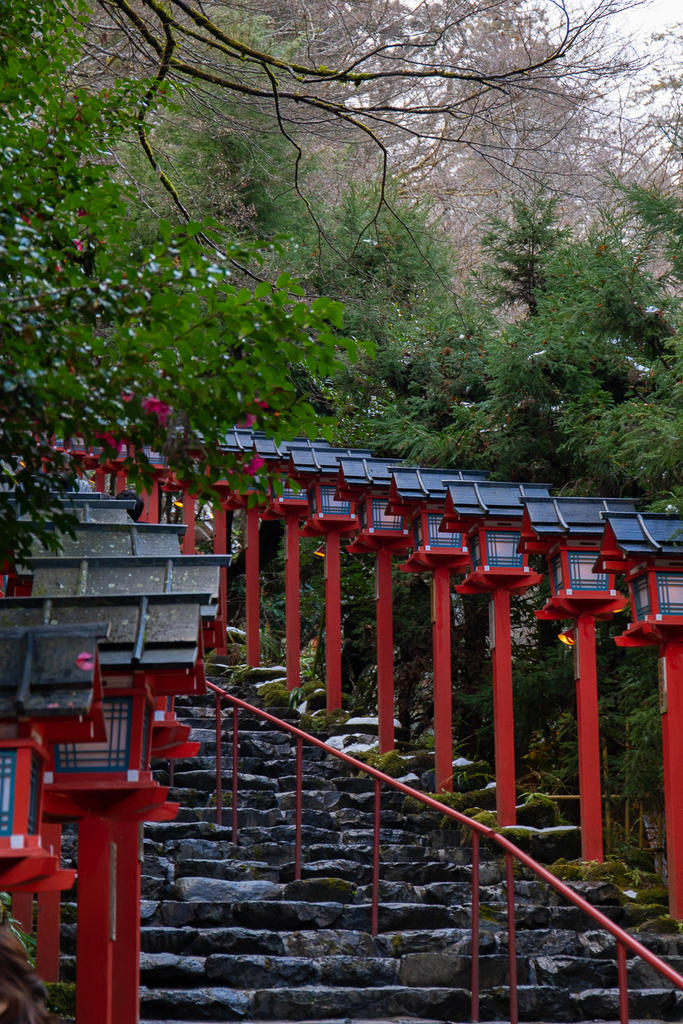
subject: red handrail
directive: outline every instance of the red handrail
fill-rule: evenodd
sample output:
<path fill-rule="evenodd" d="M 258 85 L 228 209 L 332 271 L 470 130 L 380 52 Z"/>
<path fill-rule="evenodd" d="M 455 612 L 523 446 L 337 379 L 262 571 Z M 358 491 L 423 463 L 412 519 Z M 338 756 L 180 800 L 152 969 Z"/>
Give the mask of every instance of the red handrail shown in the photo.
<path fill-rule="evenodd" d="M 479 837 L 483 836 L 499 845 L 505 851 L 508 922 L 508 944 L 510 995 L 510 1023 L 517 1024 L 516 944 L 515 939 L 513 858 L 515 858 L 616 938 L 619 996 L 620 1024 L 629 1024 L 626 949 L 638 955 L 674 985 L 683 990 L 683 977 L 658 957 L 506 838 L 484 825 L 339 750 L 290 724 L 234 696 L 207 680 L 207 686 L 216 693 L 217 730 L 220 728 L 220 697 L 230 701 L 233 707 L 233 842 L 237 840 L 236 816 L 237 804 L 237 746 L 235 742 L 238 712 L 240 708 L 265 720 L 297 737 L 297 804 L 295 842 L 296 878 L 300 877 L 301 851 L 301 750 L 304 740 L 375 779 L 375 794 L 373 867 L 372 933 L 377 935 L 378 925 L 380 803 L 381 782 L 470 828 L 473 833 L 472 858 L 472 1021 L 478 1020 L 479 998 L 479 885 Z M 222 768 L 218 756 L 216 762 L 217 783 Z"/>

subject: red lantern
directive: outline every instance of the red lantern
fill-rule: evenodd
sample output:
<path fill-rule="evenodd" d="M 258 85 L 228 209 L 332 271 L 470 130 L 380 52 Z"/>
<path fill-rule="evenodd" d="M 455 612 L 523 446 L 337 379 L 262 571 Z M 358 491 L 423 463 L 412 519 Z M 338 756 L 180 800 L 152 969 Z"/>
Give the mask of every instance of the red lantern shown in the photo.
<path fill-rule="evenodd" d="M 391 482 L 386 511 L 389 516 L 403 516 L 410 525 L 410 538 L 413 548 L 411 555 L 400 568 L 406 572 L 431 572 L 434 707 L 435 789 L 452 790 L 452 721 L 450 628 L 451 618 L 450 571 L 463 571 L 469 563 L 468 550 L 461 537 L 439 533 L 438 527 L 443 514 L 443 504 L 449 481 L 470 479 L 483 481 L 487 476 L 484 472 L 396 467 L 391 469 Z"/>
<path fill-rule="evenodd" d="M 387 514 L 386 507 L 391 479 L 391 462 L 376 458 L 341 458 L 339 466 L 336 496 L 338 500 L 354 502 L 358 516 L 358 534 L 346 550 L 351 554 L 376 553 L 375 571 L 376 577 L 378 741 L 380 754 L 394 749 L 394 686 L 392 580 L 392 552 L 406 554 L 409 546 L 409 531 L 404 516 Z"/>
<path fill-rule="evenodd" d="M 52 742 L 80 740 L 101 736 L 103 732 L 101 689 L 96 642 L 107 635 L 107 627 L 98 623 L 80 627 L 28 626 L 0 627 L 0 888 L 14 892 L 51 891 L 72 887 L 75 872 L 60 870 L 58 852 L 44 848 L 40 834 L 44 800 L 45 765 L 49 763 Z M 0 606 L 0 622 L 4 618 Z"/>
<path fill-rule="evenodd" d="M 619 646 L 657 646 L 659 654 L 659 702 L 662 724 L 668 877 L 670 914 L 676 919 L 683 920 L 683 808 L 679 796 L 683 775 L 683 745 L 680 740 L 683 733 L 683 520 L 680 516 L 646 514 L 618 514 L 605 512 L 606 525 L 600 553 L 595 566 L 596 572 L 625 574 L 629 590 L 633 621 L 616 641 Z"/>
<path fill-rule="evenodd" d="M 461 594 L 487 593 L 491 595 L 489 610 L 489 643 L 492 650 L 497 813 L 499 825 L 515 825 L 516 811 L 512 663 L 510 619 L 510 593 L 523 594 L 529 587 L 540 583 L 543 577 L 532 571 L 526 555 L 518 552 L 524 497 L 528 495 L 548 497 L 548 489 L 544 485 L 486 482 L 450 484 L 446 501 L 442 529 L 465 533 L 471 554 L 471 570 L 457 590 Z"/>
<path fill-rule="evenodd" d="M 552 597 L 536 615 L 540 619 L 553 620 L 570 618 L 574 620 L 574 629 L 561 633 L 559 638 L 573 647 L 576 684 L 582 856 L 584 860 L 603 861 L 600 746 L 598 718 L 597 674 L 595 650 L 595 618 L 610 619 L 615 611 L 622 610 L 627 600 L 616 591 L 614 574 L 593 572 L 604 528 L 603 514 L 612 511 L 635 511 L 634 503 L 626 499 L 528 497 L 524 499 L 525 505 L 521 533 L 520 549 L 527 553 L 544 553 L 549 568 Z"/>

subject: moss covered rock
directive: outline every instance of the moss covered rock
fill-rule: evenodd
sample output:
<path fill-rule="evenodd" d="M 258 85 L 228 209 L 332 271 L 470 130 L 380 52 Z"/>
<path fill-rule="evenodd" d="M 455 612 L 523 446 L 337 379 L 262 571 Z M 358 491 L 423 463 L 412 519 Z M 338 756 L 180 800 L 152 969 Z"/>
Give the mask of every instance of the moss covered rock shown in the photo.
<path fill-rule="evenodd" d="M 495 812 L 487 810 L 477 810 L 477 813 L 468 815 L 478 822 L 498 832 L 497 816 Z M 461 828 L 461 846 L 466 847 L 471 847 L 472 841 L 472 829 L 464 824 Z M 488 841 L 483 840 L 484 844 Z"/>
<path fill-rule="evenodd" d="M 547 828 L 559 824 L 559 816 L 556 805 L 549 797 L 536 793 L 532 793 L 525 799 L 524 803 L 517 807 L 517 824 L 538 828 Z"/>
<path fill-rule="evenodd" d="M 658 934 L 677 934 L 680 930 L 679 923 L 667 915 L 662 915 L 642 923 L 638 928 L 638 932 L 648 932 Z"/>
<path fill-rule="evenodd" d="M 286 885 L 284 891 L 284 900 L 312 902 L 333 902 L 347 904 L 354 902 L 357 887 L 351 882 L 339 878 L 325 877 L 300 880 L 292 882 Z"/>
<path fill-rule="evenodd" d="M 462 794 L 464 806 L 475 807 L 492 811 L 496 809 L 496 792 L 494 788 L 490 789 L 485 788 L 478 790 L 470 790 Z"/>
<path fill-rule="evenodd" d="M 72 982 L 54 982 L 44 984 L 47 994 L 46 1003 L 47 1007 L 50 1012 L 58 1014 L 62 1017 L 67 1018 L 74 1018 L 76 1010 L 76 985 Z"/>
<path fill-rule="evenodd" d="M 368 752 L 364 759 L 366 763 L 387 775 L 393 778 L 400 778 L 408 773 L 407 761 L 395 751 L 390 751 L 383 754 Z"/>

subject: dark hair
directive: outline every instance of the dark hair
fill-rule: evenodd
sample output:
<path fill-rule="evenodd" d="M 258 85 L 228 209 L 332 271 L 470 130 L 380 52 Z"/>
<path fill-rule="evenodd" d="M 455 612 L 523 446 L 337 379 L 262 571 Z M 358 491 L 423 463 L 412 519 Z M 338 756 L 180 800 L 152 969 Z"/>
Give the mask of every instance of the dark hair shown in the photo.
<path fill-rule="evenodd" d="M 127 511 L 130 518 L 137 522 L 144 511 L 145 505 L 144 500 L 137 492 L 132 489 L 127 488 L 119 492 L 116 496 L 117 499 L 129 500 L 134 500 L 136 504 L 134 509 L 128 509 Z"/>
<path fill-rule="evenodd" d="M 45 1002 L 45 991 L 35 971 L 28 962 L 24 948 L 16 937 L 6 927 L 0 927 L 0 1000 L 8 1004 L 4 1012 L 0 1012 L 0 1024 L 57 1024 L 57 1018 L 46 1009 Z"/>

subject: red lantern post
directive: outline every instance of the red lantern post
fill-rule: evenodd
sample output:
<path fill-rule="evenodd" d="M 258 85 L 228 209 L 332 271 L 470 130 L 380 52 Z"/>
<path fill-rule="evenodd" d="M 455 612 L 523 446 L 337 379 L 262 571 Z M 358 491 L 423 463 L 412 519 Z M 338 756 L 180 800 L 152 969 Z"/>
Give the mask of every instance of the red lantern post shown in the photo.
<path fill-rule="evenodd" d="M 402 516 L 388 516 L 385 511 L 391 480 L 390 467 L 396 463 L 376 458 L 341 458 L 339 466 L 336 499 L 354 501 L 358 516 L 358 535 L 347 548 L 349 554 L 375 553 L 376 557 L 375 568 L 376 590 L 378 742 L 380 754 L 394 749 L 394 661 L 392 571 L 392 553 L 406 555 L 410 545 L 408 525 Z"/>
<path fill-rule="evenodd" d="M 342 630 L 340 576 L 340 537 L 356 530 L 358 521 L 351 501 L 339 501 L 335 498 L 339 459 L 356 454 L 369 457 L 371 452 L 329 448 L 295 449 L 290 450 L 288 476 L 307 487 L 308 511 L 301 536 L 325 538 L 325 648 L 327 713 L 342 707 L 341 631 Z"/>
<path fill-rule="evenodd" d="M 626 499 L 574 498 L 524 498 L 525 506 L 521 531 L 520 551 L 544 554 L 549 567 L 552 597 L 536 615 L 539 619 L 550 620 L 573 619 L 574 672 L 576 681 L 582 859 L 603 862 L 601 779 L 597 676 L 595 642 L 595 619 L 610 620 L 615 611 L 621 611 L 628 601 L 616 591 L 614 574 L 597 574 L 593 571 L 604 529 L 603 513 L 621 511 L 635 513 L 634 503 Z"/>
<path fill-rule="evenodd" d="M 680 787 L 683 780 L 683 744 L 679 741 L 683 733 L 683 551 L 681 541 L 683 534 L 683 519 L 678 516 L 605 513 L 606 525 L 600 552 L 594 571 L 606 573 L 625 573 L 631 602 L 632 622 L 615 642 L 622 647 L 657 646 L 659 655 L 659 698 L 662 726 L 666 823 L 666 838 L 670 916 L 683 921 L 683 806 L 680 799 Z"/>
<path fill-rule="evenodd" d="M 452 791 L 452 718 L 450 626 L 451 622 L 450 571 L 465 571 L 469 564 L 469 554 L 466 544 L 459 535 L 439 533 L 448 481 L 459 479 L 485 479 L 486 473 L 474 471 L 401 468 L 391 470 L 392 479 L 386 510 L 387 515 L 405 517 L 410 523 L 412 554 L 400 568 L 404 572 L 431 572 L 431 606 L 433 658 L 435 773 L 435 790 Z"/>
<path fill-rule="evenodd" d="M 492 653 L 495 757 L 498 825 L 514 825 L 516 821 L 515 758 L 510 613 L 510 593 L 524 594 L 529 587 L 540 583 L 543 577 L 531 571 L 526 557 L 517 551 L 523 510 L 521 500 L 525 495 L 548 496 L 548 489 L 542 485 L 488 482 L 451 484 L 447 493 L 442 529 L 463 532 L 470 550 L 472 568 L 465 581 L 455 589 L 462 594 L 489 593 L 489 641 Z"/>

